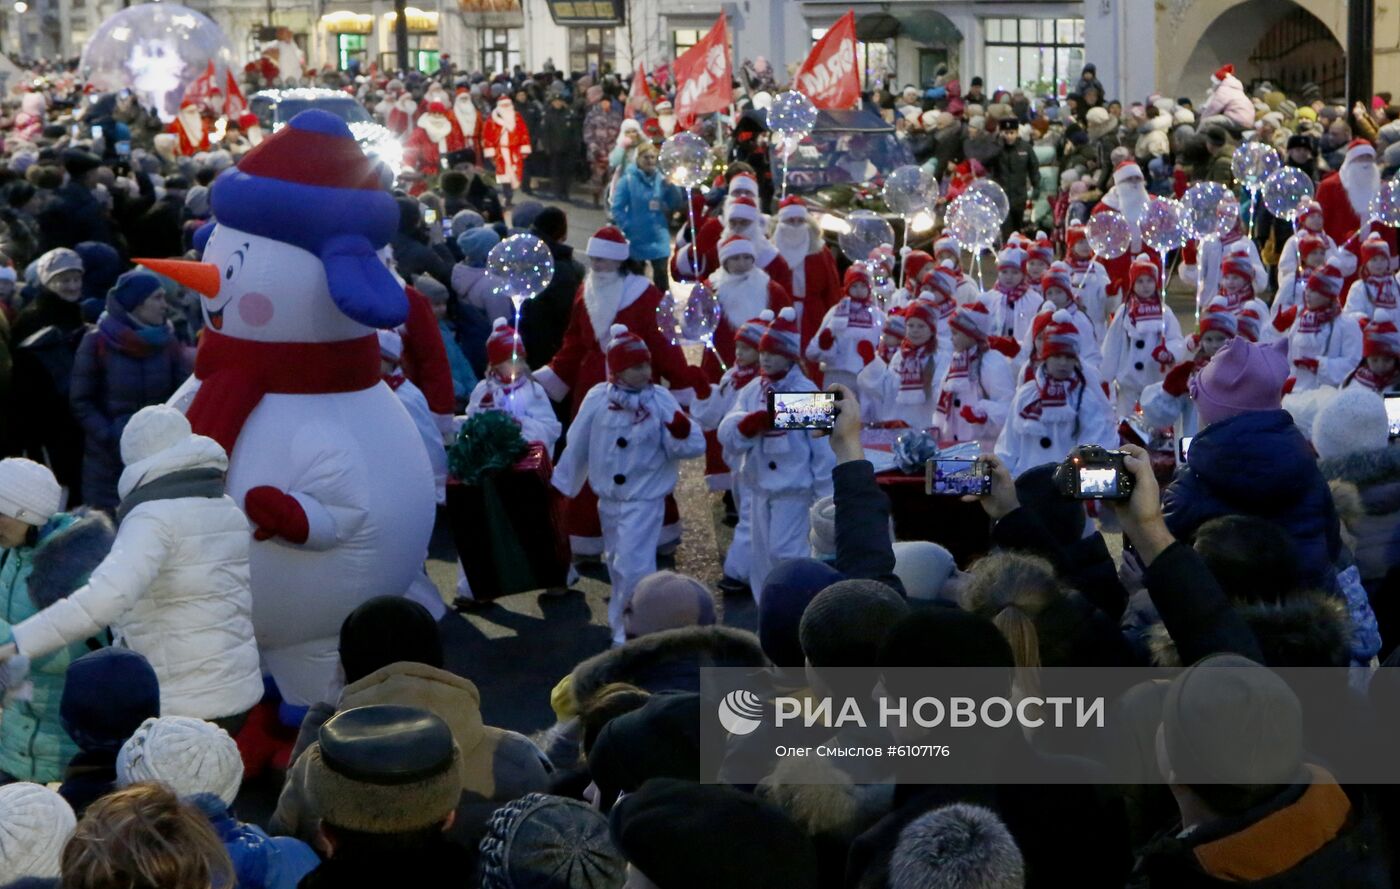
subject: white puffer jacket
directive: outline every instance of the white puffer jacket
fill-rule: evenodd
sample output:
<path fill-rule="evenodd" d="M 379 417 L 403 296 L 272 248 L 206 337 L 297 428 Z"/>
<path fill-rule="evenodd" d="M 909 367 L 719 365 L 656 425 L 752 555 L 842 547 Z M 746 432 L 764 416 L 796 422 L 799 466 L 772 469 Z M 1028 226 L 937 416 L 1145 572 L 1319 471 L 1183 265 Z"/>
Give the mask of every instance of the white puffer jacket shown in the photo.
<path fill-rule="evenodd" d="M 111 627 L 116 644 L 145 655 L 159 678 L 162 714 L 213 719 L 244 713 L 259 701 L 263 693 L 259 656 L 253 633 L 249 579 L 250 528 L 245 515 L 229 496 L 150 500 L 134 506 L 121 523 L 109 555 L 91 575 L 88 584 L 14 628 L 14 638 L 21 654 L 35 658 Z M 209 468 L 227 471 L 227 458 L 221 446 L 205 436 L 187 435 L 178 442 L 126 467 L 118 487 L 123 499 L 139 486 L 179 471 Z"/>

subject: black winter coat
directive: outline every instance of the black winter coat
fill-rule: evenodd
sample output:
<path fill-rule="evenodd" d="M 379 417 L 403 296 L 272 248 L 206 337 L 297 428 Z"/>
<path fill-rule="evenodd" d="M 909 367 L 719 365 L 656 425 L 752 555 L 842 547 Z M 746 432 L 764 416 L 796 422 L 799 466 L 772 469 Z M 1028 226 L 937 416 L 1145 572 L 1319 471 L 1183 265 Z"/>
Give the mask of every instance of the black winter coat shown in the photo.
<path fill-rule="evenodd" d="M 1030 194 L 1038 189 L 1038 166 L 1032 146 L 1025 139 L 1019 139 L 1011 145 L 1002 144 L 1000 153 L 991 161 L 990 170 L 993 177 L 1006 193 L 1009 201 L 1013 206 L 1024 203 Z"/>

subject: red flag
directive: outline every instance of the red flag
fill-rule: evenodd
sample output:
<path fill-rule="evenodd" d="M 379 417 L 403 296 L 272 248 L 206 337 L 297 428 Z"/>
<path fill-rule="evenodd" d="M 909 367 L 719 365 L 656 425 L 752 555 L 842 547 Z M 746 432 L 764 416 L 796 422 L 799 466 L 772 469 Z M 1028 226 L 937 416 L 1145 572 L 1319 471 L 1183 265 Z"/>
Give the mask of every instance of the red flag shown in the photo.
<path fill-rule="evenodd" d="M 716 23 L 704 37 L 675 61 L 674 75 L 677 86 L 674 104 L 678 125 L 683 128 L 691 127 L 698 115 L 724 110 L 732 103 L 732 67 L 730 46 L 726 16 L 722 13 Z"/>
<path fill-rule="evenodd" d="M 809 97 L 818 109 L 849 109 L 857 106 L 860 98 L 860 80 L 857 65 L 855 11 L 848 11 L 813 47 L 794 79 L 795 88 Z"/>
<path fill-rule="evenodd" d="M 629 93 L 629 99 L 651 101 L 653 97 L 649 86 L 646 72 L 642 62 L 638 62 L 636 70 Z"/>
<path fill-rule="evenodd" d="M 655 68 L 652 73 L 653 79 L 655 83 L 658 87 L 664 88 L 668 82 L 670 74 L 670 63 L 662 63 Z"/>
<path fill-rule="evenodd" d="M 187 89 L 182 98 L 182 102 L 188 100 L 200 104 L 204 103 L 210 92 L 215 86 L 215 66 L 213 60 L 210 60 L 205 72 L 198 77 Z"/>
<path fill-rule="evenodd" d="M 235 120 L 248 110 L 248 102 L 230 68 L 226 73 L 226 91 L 225 114 L 231 119 Z"/>

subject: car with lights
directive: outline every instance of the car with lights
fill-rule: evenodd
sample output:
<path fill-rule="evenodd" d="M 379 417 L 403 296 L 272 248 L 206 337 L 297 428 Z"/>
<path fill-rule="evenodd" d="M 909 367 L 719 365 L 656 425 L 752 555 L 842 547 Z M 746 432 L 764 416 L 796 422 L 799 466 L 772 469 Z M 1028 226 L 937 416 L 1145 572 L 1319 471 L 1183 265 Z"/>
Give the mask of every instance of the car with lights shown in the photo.
<path fill-rule="evenodd" d="M 401 171 L 403 151 L 402 142 L 392 131 L 375 121 L 368 110 L 355 98 L 341 91 L 318 88 L 263 89 L 249 98 L 249 109 L 257 118 L 264 131 L 270 133 L 284 125 L 299 113 L 313 108 L 331 113 L 346 122 L 357 141 L 366 154 L 381 161 L 396 175 Z"/>
<path fill-rule="evenodd" d="M 788 160 L 787 193 L 803 196 L 828 241 L 833 243 L 847 228 L 846 215 L 859 209 L 877 212 L 889 222 L 902 246 L 905 220 L 887 209 L 882 194 L 885 173 L 915 162 L 905 142 L 897 137 L 894 127 L 873 111 L 863 110 L 820 110 L 811 134 L 800 142 Z M 922 213 L 910 220 L 909 247 L 924 248 L 930 243 L 934 228 L 934 216 Z M 776 158 L 771 162 L 775 188 L 781 189 L 784 163 Z M 745 116 L 766 127 L 766 109 L 747 110 Z"/>

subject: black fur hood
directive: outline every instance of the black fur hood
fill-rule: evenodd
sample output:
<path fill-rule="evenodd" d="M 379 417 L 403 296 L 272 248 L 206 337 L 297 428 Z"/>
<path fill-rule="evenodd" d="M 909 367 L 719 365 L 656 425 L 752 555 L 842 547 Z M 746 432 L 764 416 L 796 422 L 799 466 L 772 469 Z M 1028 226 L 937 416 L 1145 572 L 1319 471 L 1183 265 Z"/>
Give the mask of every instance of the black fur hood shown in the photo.
<path fill-rule="evenodd" d="M 80 508 L 70 513 L 75 520 L 43 537 L 35 551 L 27 583 L 28 593 L 35 607 L 41 610 L 66 597 L 81 587 L 110 551 L 115 537 L 115 527 L 110 519 L 102 512 Z"/>
<path fill-rule="evenodd" d="M 1345 604 L 1341 599 L 1318 592 L 1299 593 L 1278 604 L 1253 603 L 1235 606 L 1257 638 L 1268 667 L 1347 666 L 1350 662 L 1350 640 L 1351 627 Z M 1175 645 L 1160 622 L 1149 630 L 1148 642 L 1154 664 L 1170 667 L 1181 666 Z"/>
<path fill-rule="evenodd" d="M 575 700 L 582 706 L 607 684 L 626 681 L 652 692 L 667 690 L 698 691 L 699 667 L 731 667 L 760 668 L 768 665 L 757 636 L 747 631 L 715 625 L 679 628 L 646 635 L 596 655 L 580 663 L 573 671 L 571 686 Z"/>

